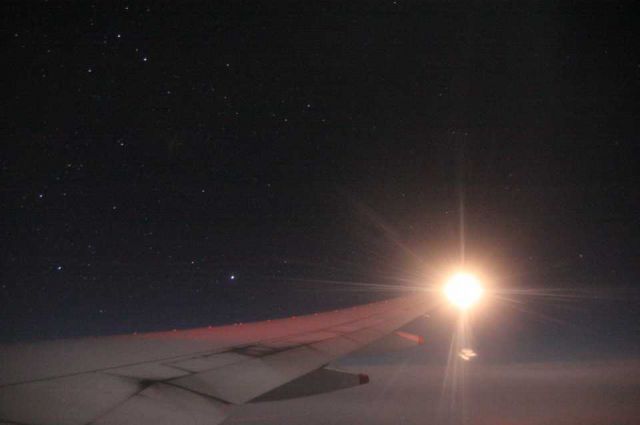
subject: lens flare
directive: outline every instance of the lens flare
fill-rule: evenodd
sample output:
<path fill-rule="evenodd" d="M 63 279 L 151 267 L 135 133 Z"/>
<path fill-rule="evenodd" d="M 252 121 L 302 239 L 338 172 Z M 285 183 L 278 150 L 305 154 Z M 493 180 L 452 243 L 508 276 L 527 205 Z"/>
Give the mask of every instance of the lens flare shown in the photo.
<path fill-rule="evenodd" d="M 462 348 L 458 354 L 459 357 L 466 361 L 469 361 L 476 357 L 477 355 L 472 349 L 466 348 Z"/>
<path fill-rule="evenodd" d="M 468 273 L 460 272 L 452 276 L 447 282 L 444 288 L 444 292 L 449 301 L 462 310 L 466 310 L 473 305 L 478 302 L 482 295 L 484 290 L 478 279 L 473 275 Z"/>

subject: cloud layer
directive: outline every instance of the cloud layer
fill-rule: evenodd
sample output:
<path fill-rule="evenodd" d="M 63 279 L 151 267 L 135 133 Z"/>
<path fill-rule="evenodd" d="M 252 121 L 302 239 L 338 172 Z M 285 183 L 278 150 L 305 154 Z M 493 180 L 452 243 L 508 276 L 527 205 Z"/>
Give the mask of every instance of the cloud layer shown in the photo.
<path fill-rule="evenodd" d="M 640 361 L 609 361 L 611 362 L 542 363 L 495 365 L 484 365 L 478 362 L 470 367 L 465 386 L 465 397 L 467 423 L 477 425 L 520 425 L 543 424 L 566 425 L 600 425 L 605 424 L 636 425 L 640 416 Z M 236 415 L 228 420 L 232 424 L 324 424 L 447 424 L 460 423 L 461 415 L 449 415 L 443 407 L 452 401 L 443 392 L 444 367 L 428 365 L 406 363 L 358 366 L 350 365 L 348 369 L 368 373 L 372 379 L 369 385 L 314 397 L 279 402 L 256 404 L 240 409 Z M 453 409 L 459 413 L 459 404 Z"/>

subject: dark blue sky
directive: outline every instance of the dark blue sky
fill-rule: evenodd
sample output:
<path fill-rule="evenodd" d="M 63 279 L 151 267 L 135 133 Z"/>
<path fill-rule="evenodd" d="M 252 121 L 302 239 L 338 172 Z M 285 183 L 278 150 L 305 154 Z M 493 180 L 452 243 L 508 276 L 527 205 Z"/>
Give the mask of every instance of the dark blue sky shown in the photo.
<path fill-rule="evenodd" d="M 487 318 L 480 341 L 498 359 L 572 356 L 637 356 L 639 267 L 637 97 L 640 56 L 635 12 L 629 3 L 610 2 L 599 6 L 552 2 L 469 4 L 390 2 L 349 4 L 160 3 L 138 4 L 4 2 L 1 7 L 3 46 L 2 156 L 1 286 L 0 339 L 7 341 L 178 328 L 252 320 L 328 309 L 394 296 L 393 292 L 341 290 L 335 285 L 307 280 L 361 281 L 391 284 L 440 283 L 424 271 L 458 259 L 458 210 L 461 181 L 465 191 L 467 256 L 504 288 L 568 288 L 595 299 L 556 304 L 526 301 L 528 313 L 501 306 L 502 320 Z M 420 262 L 399 246 L 413 250 Z"/>

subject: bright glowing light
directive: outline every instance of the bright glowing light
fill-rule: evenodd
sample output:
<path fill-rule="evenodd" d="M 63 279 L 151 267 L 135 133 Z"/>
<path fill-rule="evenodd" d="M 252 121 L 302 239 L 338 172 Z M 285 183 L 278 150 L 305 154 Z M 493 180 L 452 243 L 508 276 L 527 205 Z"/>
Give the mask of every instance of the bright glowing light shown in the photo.
<path fill-rule="evenodd" d="M 478 355 L 473 351 L 474 350 L 467 348 L 465 348 L 459 351 L 458 355 L 459 357 L 466 361 L 469 361 Z"/>
<path fill-rule="evenodd" d="M 448 280 L 444 288 L 445 294 L 450 301 L 459 308 L 463 310 L 467 309 L 477 302 L 481 297 L 484 291 L 484 290 L 479 281 L 474 275 L 460 272 L 454 275 Z"/>

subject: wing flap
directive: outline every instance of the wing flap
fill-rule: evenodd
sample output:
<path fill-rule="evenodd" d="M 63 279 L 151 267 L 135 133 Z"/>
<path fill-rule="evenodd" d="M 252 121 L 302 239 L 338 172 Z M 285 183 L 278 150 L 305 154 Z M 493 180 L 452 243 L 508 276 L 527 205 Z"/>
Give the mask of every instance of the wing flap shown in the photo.
<path fill-rule="evenodd" d="M 108 370 L 109 374 L 129 377 L 138 379 L 139 380 L 151 380 L 155 381 L 171 379 L 186 375 L 188 372 L 177 368 L 155 363 L 151 363 L 145 364 L 136 365 L 113 369 Z"/>
<path fill-rule="evenodd" d="M 248 359 L 248 356 L 232 352 L 225 352 L 207 356 L 203 356 L 170 363 L 168 365 L 191 372 L 201 372 L 243 361 Z"/>
<path fill-rule="evenodd" d="M 202 395 L 191 392 L 184 389 L 161 383 L 157 383 L 147 388 L 138 394 L 130 398 L 113 410 L 93 421 L 89 425 L 173 425 L 177 424 L 186 425 L 215 425 L 223 421 L 228 416 L 229 406 L 221 402 Z"/>
<path fill-rule="evenodd" d="M 333 358 L 337 358 L 358 349 L 359 344 L 353 340 L 352 340 L 342 336 L 329 340 L 326 340 L 314 343 L 310 346 L 317 350 L 323 352 L 327 354 Z"/>
<path fill-rule="evenodd" d="M 348 372 L 330 368 L 322 368 L 300 377 L 256 398 L 251 402 L 259 402 L 283 400 L 301 397 L 305 397 L 348 388 L 365 384 L 369 382 L 369 377 L 365 374 L 355 374 Z"/>
<path fill-rule="evenodd" d="M 177 379 L 171 381 L 172 384 L 235 404 L 242 404 L 252 399 L 316 368 L 329 360 L 328 355 L 304 346 L 276 353 L 266 357 L 254 359 L 205 372 Z"/>
<path fill-rule="evenodd" d="M 104 413 L 114 406 L 123 402 L 141 390 L 140 385 L 133 379 L 96 373 L 90 373 L 81 375 L 9 386 L 0 388 L 0 422 L 5 421 L 23 424 L 70 425 L 83 425 L 88 423 L 95 417 Z"/>

